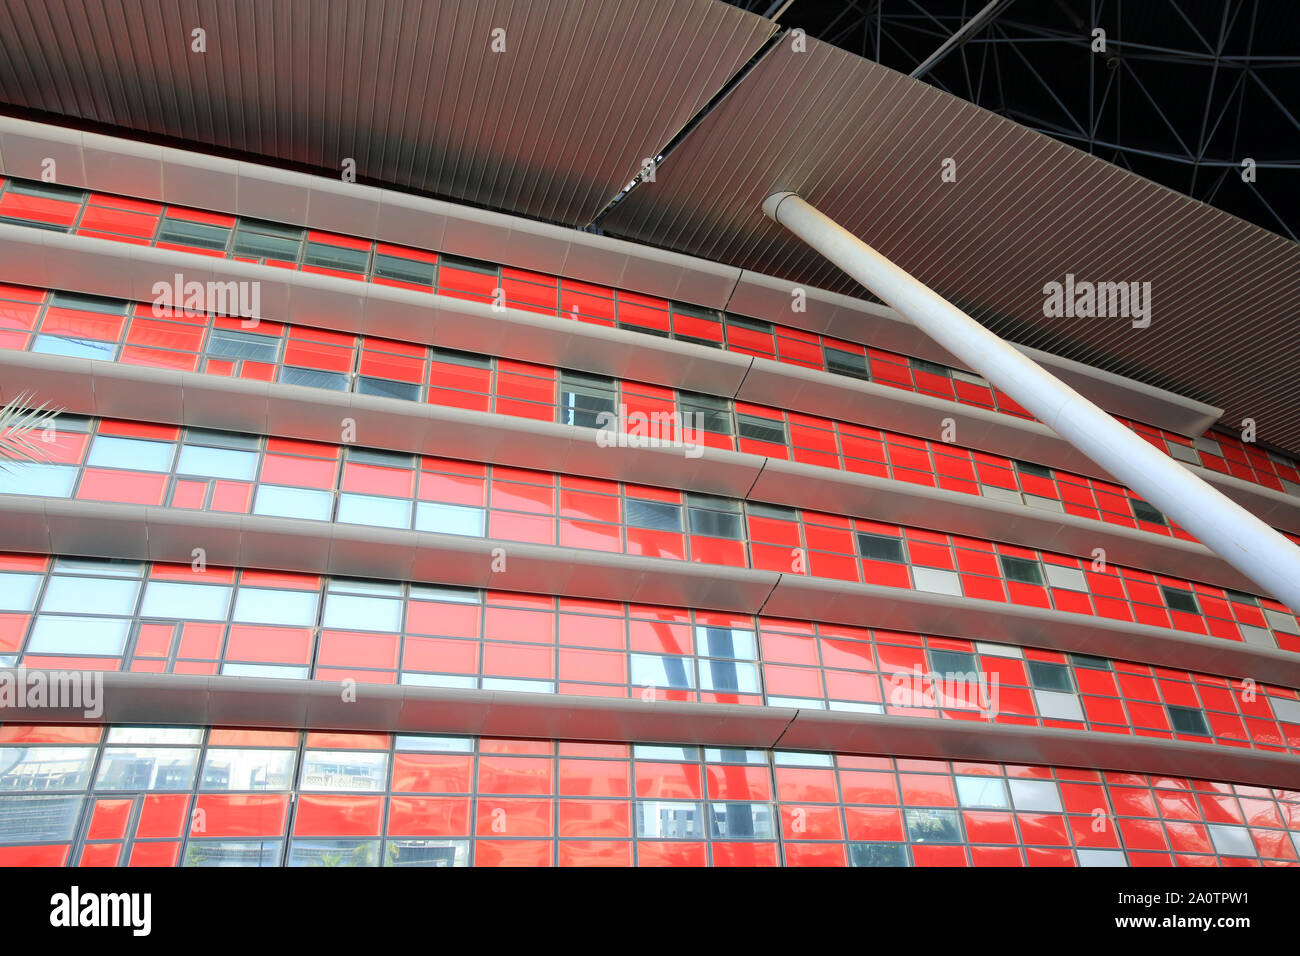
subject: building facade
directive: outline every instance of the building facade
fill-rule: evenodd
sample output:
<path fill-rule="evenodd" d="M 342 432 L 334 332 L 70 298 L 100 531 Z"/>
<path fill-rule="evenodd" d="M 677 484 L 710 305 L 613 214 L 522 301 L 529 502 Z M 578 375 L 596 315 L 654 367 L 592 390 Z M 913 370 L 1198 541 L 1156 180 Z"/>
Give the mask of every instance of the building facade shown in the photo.
<path fill-rule="evenodd" d="M 0 733 L 0 863 L 11 865 L 532 865 L 1177 866 L 1296 865 L 1300 854 L 1300 622 L 1150 505 L 1114 482 L 977 374 L 941 363 L 883 306 L 809 289 L 810 306 L 790 309 L 788 283 L 675 253 L 431 199 L 21 120 L 0 120 L 0 391 L 62 409 L 38 437 L 43 455 L 0 474 L 0 666 L 12 684 L 46 672 L 73 673 L 99 689 L 96 710 L 9 700 Z M 1300 470 L 1295 459 L 1211 426 L 1217 409 L 1082 366 L 1059 367 L 1075 384 L 1149 441 L 1300 542 Z M 75 186 L 41 177 L 42 156 L 79 170 Z"/>

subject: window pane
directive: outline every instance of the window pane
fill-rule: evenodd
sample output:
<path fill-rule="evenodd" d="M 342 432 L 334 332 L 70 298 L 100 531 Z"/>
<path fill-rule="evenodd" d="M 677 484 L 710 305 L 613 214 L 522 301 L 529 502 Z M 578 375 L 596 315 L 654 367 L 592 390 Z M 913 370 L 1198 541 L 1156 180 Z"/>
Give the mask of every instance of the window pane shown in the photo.
<path fill-rule="evenodd" d="M 672 655 L 631 654 L 630 659 L 631 682 L 637 685 L 684 689 L 694 687 L 692 659 Z"/>
<path fill-rule="evenodd" d="M 828 371 L 834 373 L 869 381 L 870 375 L 866 356 L 857 354 L 826 346 L 824 350 Z"/>
<path fill-rule="evenodd" d="M 644 838 L 683 839 L 699 839 L 703 836 L 700 805 L 692 803 L 659 801 L 638 801 L 637 806 L 637 836 Z"/>
<path fill-rule="evenodd" d="M 752 660 L 756 658 L 754 632 L 742 629 L 714 627 L 700 625 L 695 628 L 697 651 L 701 656 L 733 658 Z"/>
<path fill-rule="evenodd" d="M 450 505 L 428 502 L 418 502 L 416 508 L 415 526 L 416 530 L 471 536 L 482 536 L 484 522 L 483 509 L 471 507 Z"/>
<path fill-rule="evenodd" d="M 30 611 L 33 606 L 36 594 L 44 577 L 39 574 L 27 574 L 9 572 L 0 574 L 0 611 Z"/>
<path fill-rule="evenodd" d="M 253 513 L 258 515 L 277 516 L 329 521 L 332 505 L 332 493 L 327 491 L 276 486 L 263 485 L 258 487 L 254 498 Z"/>
<path fill-rule="evenodd" d="M 468 865 L 468 841 L 408 839 L 406 840 L 387 840 L 384 866 L 451 867 L 463 867 Z"/>
<path fill-rule="evenodd" d="M 174 243 L 215 250 L 225 250 L 231 230 L 227 227 L 190 221 L 165 215 L 158 237 L 159 242 Z"/>
<path fill-rule="evenodd" d="M 654 502 L 628 497 L 625 501 L 626 523 L 627 527 L 678 532 L 682 531 L 681 506 L 659 502 Z"/>
<path fill-rule="evenodd" d="M 213 329 L 209 335 L 206 351 L 208 355 L 236 359 L 245 359 L 274 364 L 278 359 L 281 341 L 280 337 L 261 334 L 223 329 Z"/>
<path fill-rule="evenodd" d="M 337 521 L 343 523 L 353 523 L 379 527 L 402 528 L 410 528 L 411 501 L 407 500 L 347 493 L 342 493 L 339 498 Z"/>
<path fill-rule="evenodd" d="M 849 845 L 851 865 L 855 867 L 903 867 L 908 865 L 906 846 L 900 843 L 873 843 L 851 842 Z"/>
<path fill-rule="evenodd" d="M 45 612 L 74 612 L 92 610 L 97 614 L 131 615 L 135 608 L 135 601 L 140 585 L 138 581 L 59 575 L 51 575 L 40 609 Z"/>
<path fill-rule="evenodd" d="M 785 432 L 785 427 L 783 422 L 737 413 L 736 417 L 740 436 L 746 438 L 782 445 L 787 444 Z"/>
<path fill-rule="evenodd" d="M 1004 784 L 1001 778 L 996 778 L 977 776 L 956 776 L 956 783 L 960 805 L 964 807 L 1009 808 L 1009 803 Z"/>
<path fill-rule="evenodd" d="M 356 391 L 361 394 L 372 395 L 409 401 L 419 401 L 421 397 L 422 387 L 416 384 L 366 376 L 359 376 L 356 383 Z"/>
<path fill-rule="evenodd" d="M 324 371 L 299 367 L 285 366 L 280 369 L 278 381 L 281 383 L 339 391 L 349 391 L 350 376 L 345 373 Z"/>
<path fill-rule="evenodd" d="M 961 830 L 956 810 L 932 809 L 906 809 L 905 814 L 908 837 L 911 842 L 937 844 L 962 842 Z"/>
<path fill-rule="evenodd" d="M 95 786 L 97 790 L 158 790 L 177 791 L 190 789 L 193 783 L 198 757 L 198 749 L 160 748 L 135 748 L 111 747 L 105 749 Z"/>
<path fill-rule="evenodd" d="M 236 598 L 233 618 L 235 622 L 307 626 L 315 624 L 317 596 L 315 592 L 240 587 Z"/>
<path fill-rule="evenodd" d="M 291 788 L 296 750 L 260 750 L 212 749 L 207 752 L 199 788 L 206 791 L 252 791 L 285 790 Z"/>
<path fill-rule="evenodd" d="M 69 497 L 78 471 L 76 466 L 33 463 L 10 462 L 7 470 L 0 471 L 0 493 L 7 494 L 53 497 Z"/>
<path fill-rule="evenodd" d="M 773 819 L 770 805 L 761 803 L 729 803 L 713 803 L 709 805 L 709 819 L 711 836 L 716 839 L 774 839 Z"/>
<path fill-rule="evenodd" d="M 342 867 L 373 867 L 379 864 L 379 841 L 345 840 L 295 840 L 292 844 L 288 863 L 289 867 L 315 867 L 319 866 Z"/>
<path fill-rule="evenodd" d="M 689 508 L 690 530 L 692 534 L 735 540 L 741 540 L 743 536 L 741 517 L 738 515 L 694 508 Z"/>
<path fill-rule="evenodd" d="M 998 556 L 1005 577 L 1009 581 L 1038 585 L 1044 584 L 1041 568 L 1037 561 L 1005 556 Z"/>
<path fill-rule="evenodd" d="M 334 594 L 328 594 L 325 600 L 323 627 L 350 630 L 396 632 L 400 630 L 403 602 L 399 600 Z"/>
<path fill-rule="evenodd" d="M 140 613 L 141 617 L 203 621 L 224 620 L 229 606 L 232 588 L 225 586 L 202 585 L 171 582 L 151 581 L 146 586 Z"/>
<path fill-rule="evenodd" d="M 0 798 L 0 844 L 27 844 L 40 841 L 64 841 L 69 840 L 78 821 L 83 800 L 82 796 L 7 795 Z"/>
<path fill-rule="evenodd" d="M 1039 661 L 1026 661 L 1033 687 L 1045 690 L 1073 692 L 1074 688 L 1068 668 L 1064 665 Z"/>
<path fill-rule="evenodd" d="M 258 456 L 255 452 L 198 446 L 184 445 L 181 449 L 176 469 L 177 474 L 237 480 L 252 480 L 255 474 Z"/>
<path fill-rule="evenodd" d="M 365 791 L 384 790 L 387 784 L 387 767 L 388 755 L 384 753 L 362 752 L 343 750 L 308 750 L 304 755 L 300 789 L 304 791 Z"/>
<path fill-rule="evenodd" d="M 616 409 L 616 390 L 614 380 L 565 372 L 561 374 L 559 421 L 564 424 L 593 428 L 601 427 L 597 417 L 602 413 L 614 413 Z"/>
<path fill-rule="evenodd" d="M 408 259 L 376 251 L 373 275 L 431 287 L 434 281 L 435 264 Z"/>
<path fill-rule="evenodd" d="M 112 360 L 116 353 L 117 343 L 43 334 L 37 336 L 30 350 L 35 353 L 105 360 Z"/>
<path fill-rule="evenodd" d="M 755 694 L 759 692 L 759 684 L 756 666 L 750 663 L 704 659 L 699 661 L 700 687 L 704 690 Z"/>
<path fill-rule="evenodd" d="M 99 467 L 123 468 L 138 471 L 165 472 L 170 470 L 174 447 L 173 443 L 114 437 L 99 435 L 93 439 L 87 460 L 89 465 Z"/>
<path fill-rule="evenodd" d="M 277 840 L 259 841 L 192 841 L 187 844 L 183 867 L 274 867 L 279 865 L 281 843 Z"/>
<path fill-rule="evenodd" d="M 86 787 L 95 756 L 96 747 L 65 748 L 61 747 L 0 747 L 0 791 L 38 791 L 81 790 Z"/>
<path fill-rule="evenodd" d="M 868 533 L 858 533 L 857 538 L 861 554 L 864 558 L 901 563 L 904 561 L 903 545 L 900 539 Z"/>
<path fill-rule="evenodd" d="M 1011 798 L 1015 808 L 1022 811 L 1061 812 L 1062 808 L 1058 791 L 1055 782 L 1044 780 L 1012 779 L 1008 781 L 1011 793 Z"/>
<path fill-rule="evenodd" d="M 361 274 L 367 271 L 370 253 L 368 249 L 359 249 L 347 248 L 324 243 L 308 241 L 303 261 L 306 264 L 335 270 Z"/>
<path fill-rule="evenodd" d="M 1199 610 L 1195 597 L 1191 592 L 1165 586 L 1160 587 L 1169 608 L 1187 613 L 1198 614 Z"/>

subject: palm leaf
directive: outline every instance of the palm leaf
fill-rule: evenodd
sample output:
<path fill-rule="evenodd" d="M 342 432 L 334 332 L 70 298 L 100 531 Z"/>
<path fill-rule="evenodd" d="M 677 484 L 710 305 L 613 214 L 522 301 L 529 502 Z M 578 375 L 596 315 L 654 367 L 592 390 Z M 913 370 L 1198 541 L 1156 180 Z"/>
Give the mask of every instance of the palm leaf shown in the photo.
<path fill-rule="evenodd" d="M 33 431 L 41 431 L 53 425 L 63 408 L 52 408 L 47 402 L 35 407 L 28 407 L 35 393 L 26 391 L 16 396 L 0 409 L 0 470 L 8 471 L 10 462 L 41 462 L 49 459 L 49 451 L 45 442 L 38 442 L 29 437 Z"/>

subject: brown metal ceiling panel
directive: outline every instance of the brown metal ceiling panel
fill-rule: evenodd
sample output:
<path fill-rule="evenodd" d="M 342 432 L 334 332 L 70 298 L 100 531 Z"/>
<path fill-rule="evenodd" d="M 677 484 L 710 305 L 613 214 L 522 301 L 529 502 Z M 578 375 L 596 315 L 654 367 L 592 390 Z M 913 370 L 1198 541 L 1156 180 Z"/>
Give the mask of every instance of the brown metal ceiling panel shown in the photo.
<path fill-rule="evenodd" d="M 760 202 L 773 191 L 793 190 L 1004 337 L 1222 407 L 1228 424 L 1255 418 L 1259 438 L 1300 451 L 1300 324 L 1294 303 L 1300 291 L 1300 246 L 874 63 L 812 40 L 801 53 L 784 37 L 667 158 L 653 183 L 639 185 L 601 220 L 607 233 L 662 246 L 836 292 L 867 297 L 866 291 L 789 233 L 762 217 Z M 1128 318 L 1049 318 L 1044 316 L 1044 285 L 1069 274 L 1091 282 L 1151 282 L 1151 325 L 1135 329 Z M 955 159 L 957 181 L 943 182 L 943 163 Z"/>
<path fill-rule="evenodd" d="M 339 170 L 345 159 L 355 159 L 358 177 L 557 222 L 584 226 L 716 94 L 776 29 L 770 21 L 714 0 L 669 0 L 637 6 L 587 0 L 364 0 L 132 0 L 0 0 L 0 101 L 130 130 L 276 158 L 324 170 Z M 196 27 L 206 31 L 206 52 L 193 52 L 191 34 Z M 496 30 L 504 30 L 504 52 L 492 49 Z"/>

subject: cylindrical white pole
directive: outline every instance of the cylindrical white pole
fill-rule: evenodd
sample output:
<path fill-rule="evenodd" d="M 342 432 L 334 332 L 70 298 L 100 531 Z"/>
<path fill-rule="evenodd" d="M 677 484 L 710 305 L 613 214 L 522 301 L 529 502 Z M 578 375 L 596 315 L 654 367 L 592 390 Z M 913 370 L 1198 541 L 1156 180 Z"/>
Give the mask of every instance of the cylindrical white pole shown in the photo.
<path fill-rule="evenodd" d="M 1300 548 L 1150 444 L 959 309 L 791 192 L 771 194 L 763 203 L 763 211 L 861 283 L 952 354 L 970 366 L 1116 478 L 1180 524 L 1268 594 L 1300 613 Z"/>

